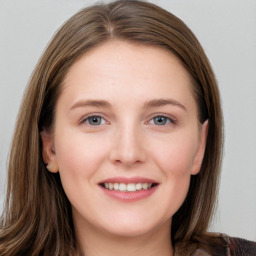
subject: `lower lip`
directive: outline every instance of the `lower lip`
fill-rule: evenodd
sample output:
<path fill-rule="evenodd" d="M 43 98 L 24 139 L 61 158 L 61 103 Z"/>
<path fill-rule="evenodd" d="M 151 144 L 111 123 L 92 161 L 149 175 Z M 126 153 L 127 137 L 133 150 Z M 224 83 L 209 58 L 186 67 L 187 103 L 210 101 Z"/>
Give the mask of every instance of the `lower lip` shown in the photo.
<path fill-rule="evenodd" d="M 116 190 L 112 190 L 106 189 L 101 186 L 100 187 L 104 192 L 107 195 L 111 197 L 122 201 L 126 201 L 130 202 L 140 200 L 147 198 L 153 194 L 156 190 L 158 187 L 158 185 L 149 189 L 136 191 L 132 192 L 124 192 Z"/>

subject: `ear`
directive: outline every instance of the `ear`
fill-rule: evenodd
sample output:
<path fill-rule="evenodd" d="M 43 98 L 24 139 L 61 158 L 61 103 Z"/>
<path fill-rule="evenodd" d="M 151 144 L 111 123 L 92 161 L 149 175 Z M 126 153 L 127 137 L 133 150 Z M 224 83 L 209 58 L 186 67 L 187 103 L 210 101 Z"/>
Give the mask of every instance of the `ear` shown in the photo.
<path fill-rule="evenodd" d="M 192 167 L 191 175 L 195 175 L 199 173 L 204 156 L 206 144 L 208 132 L 208 120 L 206 120 L 203 124 L 201 128 L 199 142 L 198 149 L 195 156 Z"/>
<path fill-rule="evenodd" d="M 55 152 L 54 145 L 54 141 L 52 133 L 48 131 L 44 130 L 39 134 L 41 135 L 42 143 L 42 154 L 43 160 L 46 165 L 46 167 L 49 171 L 53 173 L 57 173 L 59 169 L 58 166 Z"/>

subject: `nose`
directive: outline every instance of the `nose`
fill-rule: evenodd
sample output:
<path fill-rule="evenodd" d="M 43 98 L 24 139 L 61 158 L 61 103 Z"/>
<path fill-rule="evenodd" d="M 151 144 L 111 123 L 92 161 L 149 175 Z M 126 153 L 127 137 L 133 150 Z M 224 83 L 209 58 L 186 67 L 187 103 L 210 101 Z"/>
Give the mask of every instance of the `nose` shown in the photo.
<path fill-rule="evenodd" d="M 127 168 L 145 162 L 146 158 L 145 140 L 144 140 L 140 130 L 135 128 L 128 125 L 125 127 L 121 128 L 115 133 L 113 141 L 111 142 L 112 146 L 111 151 L 109 157 L 111 162 L 116 165 L 122 165 Z"/>

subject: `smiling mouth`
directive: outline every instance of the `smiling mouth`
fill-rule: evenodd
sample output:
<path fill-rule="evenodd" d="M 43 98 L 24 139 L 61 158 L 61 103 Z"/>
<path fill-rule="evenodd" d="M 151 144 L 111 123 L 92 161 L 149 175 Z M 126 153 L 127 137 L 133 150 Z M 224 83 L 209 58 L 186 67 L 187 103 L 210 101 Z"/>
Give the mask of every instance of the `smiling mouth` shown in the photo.
<path fill-rule="evenodd" d="M 100 187 L 101 186 L 105 189 L 110 190 L 114 190 L 124 192 L 134 192 L 139 191 L 152 189 L 154 187 L 158 185 L 157 183 L 100 183 Z"/>

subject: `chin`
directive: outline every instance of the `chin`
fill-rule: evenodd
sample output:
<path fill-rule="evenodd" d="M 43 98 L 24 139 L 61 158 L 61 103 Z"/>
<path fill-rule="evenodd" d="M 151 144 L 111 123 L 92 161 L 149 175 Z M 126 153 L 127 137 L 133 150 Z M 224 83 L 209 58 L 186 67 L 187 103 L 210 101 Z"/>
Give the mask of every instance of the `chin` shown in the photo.
<path fill-rule="evenodd" d="M 123 237 L 124 238 L 128 238 L 146 236 L 156 232 L 160 229 L 165 229 L 167 226 L 170 231 L 169 226 L 171 226 L 171 222 L 170 220 L 164 221 L 157 221 L 156 219 L 152 220 L 146 219 L 144 215 L 143 219 L 141 216 L 136 216 L 138 217 L 134 219 L 132 218 L 122 218 L 124 219 L 116 218 L 112 218 L 116 220 L 117 221 L 113 221 L 110 223 L 104 223 L 106 224 L 104 228 L 106 232 L 115 236 Z"/>
<path fill-rule="evenodd" d="M 130 225 L 130 226 L 123 225 L 122 227 L 121 225 L 115 228 L 112 227 L 111 229 L 105 229 L 108 233 L 114 236 L 116 236 L 122 238 L 132 238 L 137 237 L 144 236 L 151 233 L 152 232 L 152 228 L 133 226 Z"/>

